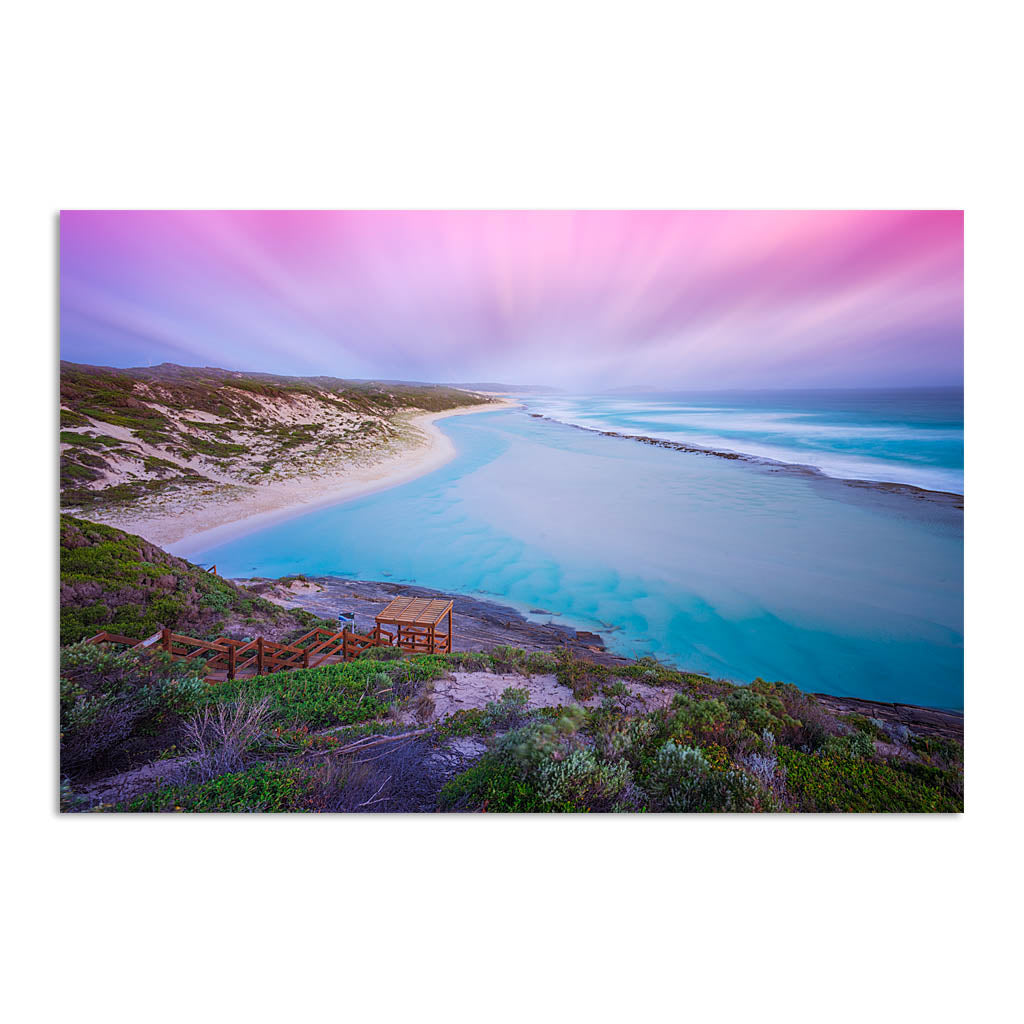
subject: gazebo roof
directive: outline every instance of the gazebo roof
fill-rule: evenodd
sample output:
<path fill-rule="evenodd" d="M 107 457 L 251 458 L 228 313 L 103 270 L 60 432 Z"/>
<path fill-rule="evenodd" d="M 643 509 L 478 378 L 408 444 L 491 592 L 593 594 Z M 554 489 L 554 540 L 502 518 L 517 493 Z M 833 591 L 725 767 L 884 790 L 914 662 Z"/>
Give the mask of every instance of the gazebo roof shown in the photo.
<path fill-rule="evenodd" d="M 400 596 L 393 599 L 375 618 L 378 623 L 382 622 L 403 625 L 427 626 L 436 625 L 452 608 L 453 600 L 443 599 L 418 598 L 407 596 Z"/>

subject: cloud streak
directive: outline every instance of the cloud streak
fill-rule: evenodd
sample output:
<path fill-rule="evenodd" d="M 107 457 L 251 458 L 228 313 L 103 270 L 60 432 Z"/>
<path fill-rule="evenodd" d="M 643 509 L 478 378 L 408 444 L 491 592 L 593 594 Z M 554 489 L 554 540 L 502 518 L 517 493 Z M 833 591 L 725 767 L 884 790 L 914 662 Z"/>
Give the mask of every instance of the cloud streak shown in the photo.
<path fill-rule="evenodd" d="M 124 366 L 165 361 L 279 372 L 435 380 L 495 379 L 586 387 L 645 384 L 664 386 L 819 386 L 960 383 L 963 363 L 963 221 L 960 212 L 70 212 L 61 215 L 62 358 Z"/>

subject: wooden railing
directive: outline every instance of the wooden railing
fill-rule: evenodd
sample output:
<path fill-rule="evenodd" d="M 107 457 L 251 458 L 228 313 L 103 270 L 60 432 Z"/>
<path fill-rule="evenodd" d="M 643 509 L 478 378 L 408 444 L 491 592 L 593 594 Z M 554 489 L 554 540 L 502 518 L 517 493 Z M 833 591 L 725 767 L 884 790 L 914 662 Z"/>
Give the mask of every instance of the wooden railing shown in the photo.
<path fill-rule="evenodd" d="M 331 658 L 350 661 L 371 647 L 395 645 L 395 636 L 376 625 L 368 635 L 360 634 L 347 627 L 338 633 L 317 627 L 287 645 L 259 637 L 245 641 L 224 637 L 209 641 L 183 635 L 166 628 L 141 642 L 129 637 L 108 632 L 101 632 L 88 639 L 88 643 L 118 643 L 137 649 L 150 649 L 162 651 L 174 660 L 203 664 L 208 671 L 224 671 L 227 679 L 234 679 L 250 671 L 256 676 L 291 669 L 316 667 Z"/>
<path fill-rule="evenodd" d="M 154 647 L 162 639 L 162 631 L 156 633 L 142 641 L 129 637 L 104 631 L 89 638 L 84 642 L 91 643 L 97 643 L 108 642 L 126 645 L 135 649 L 144 649 Z"/>

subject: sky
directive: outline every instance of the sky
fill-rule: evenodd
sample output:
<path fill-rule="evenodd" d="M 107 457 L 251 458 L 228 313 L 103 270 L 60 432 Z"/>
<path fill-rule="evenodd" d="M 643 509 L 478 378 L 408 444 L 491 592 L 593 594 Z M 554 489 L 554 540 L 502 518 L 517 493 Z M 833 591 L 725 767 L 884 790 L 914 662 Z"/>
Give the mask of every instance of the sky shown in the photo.
<path fill-rule="evenodd" d="M 963 214 L 958 211 L 737 211 L 508 211 L 308 212 L 294 211 L 66 211 L 61 214 L 61 358 L 122 368 L 164 362 L 286 374 L 432 381 L 543 384 L 580 390 L 635 386 L 668 388 L 846 387 L 962 384 L 963 369 Z"/>

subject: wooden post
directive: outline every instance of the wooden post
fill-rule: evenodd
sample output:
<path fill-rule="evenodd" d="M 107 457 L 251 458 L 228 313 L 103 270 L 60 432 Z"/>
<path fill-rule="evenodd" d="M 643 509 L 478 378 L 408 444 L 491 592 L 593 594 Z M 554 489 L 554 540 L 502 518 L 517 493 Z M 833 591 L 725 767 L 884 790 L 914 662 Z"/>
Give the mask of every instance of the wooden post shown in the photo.
<path fill-rule="evenodd" d="M 236 649 L 234 644 L 230 644 L 228 650 L 228 661 L 227 676 L 228 680 L 234 680 L 235 676 Z"/>
<path fill-rule="evenodd" d="M 307 647 L 303 651 L 303 668 L 309 668 L 309 651 Z"/>
<path fill-rule="evenodd" d="M 165 626 L 162 630 L 162 645 L 163 649 L 167 654 L 171 654 L 172 645 L 171 638 L 171 630 Z"/>
<path fill-rule="evenodd" d="M 263 637 L 261 636 L 257 638 L 257 675 L 262 675 L 264 668 L 264 658 Z"/>
<path fill-rule="evenodd" d="M 429 651 L 431 654 L 436 653 L 435 628 L 435 624 L 430 624 L 428 635 Z"/>
<path fill-rule="evenodd" d="M 454 649 L 453 648 L 452 618 L 452 610 L 449 608 L 448 617 L 448 653 L 452 653 Z"/>
<path fill-rule="evenodd" d="M 349 645 L 348 636 L 350 627 L 347 623 L 342 630 L 342 660 L 344 662 L 349 660 Z"/>

